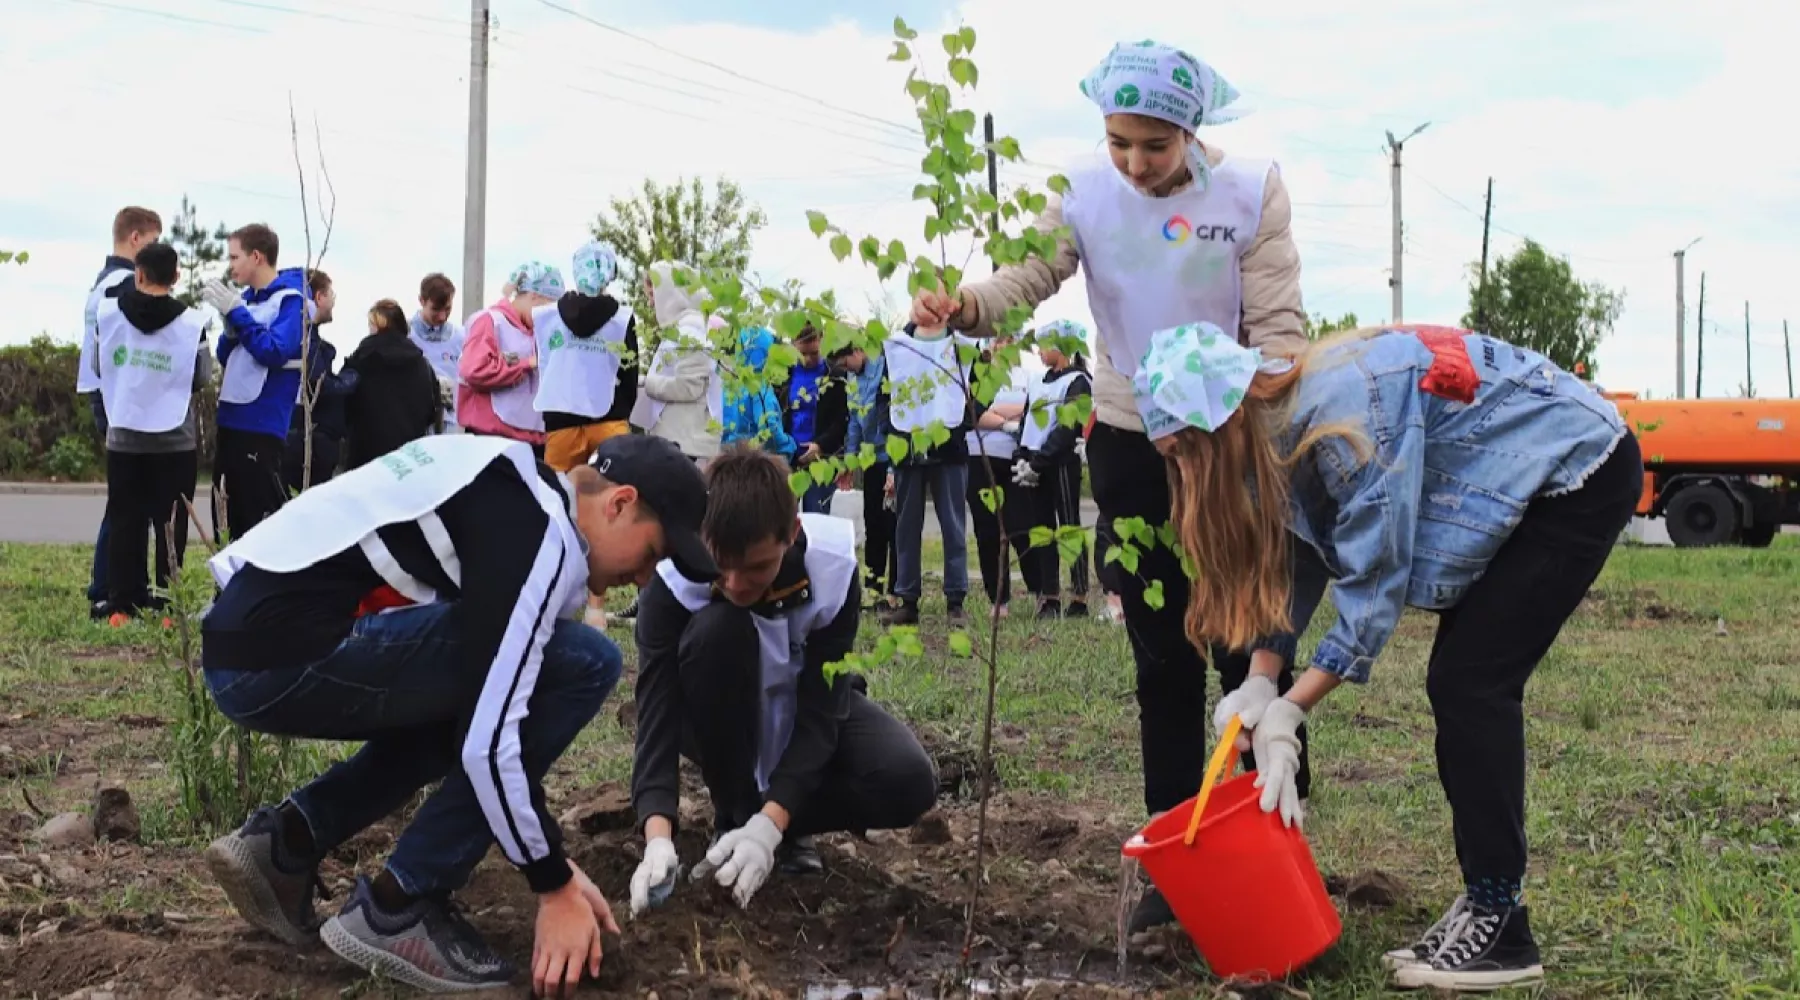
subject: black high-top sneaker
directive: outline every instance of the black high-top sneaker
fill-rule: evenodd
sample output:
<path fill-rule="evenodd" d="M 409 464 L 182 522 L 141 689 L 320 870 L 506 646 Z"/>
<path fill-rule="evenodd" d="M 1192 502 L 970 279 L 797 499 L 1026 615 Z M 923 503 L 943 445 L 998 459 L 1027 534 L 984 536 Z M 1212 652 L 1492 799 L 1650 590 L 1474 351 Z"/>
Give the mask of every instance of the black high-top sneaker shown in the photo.
<path fill-rule="evenodd" d="M 1459 992 L 1485 992 L 1542 982 L 1544 975 L 1539 949 L 1529 927 L 1527 906 L 1520 905 L 1498 910 L 1472 904 L 1452 920 L 1437 951 L 1425 962 L 1401 966 L 1395 970 L 1395 982 L 1401 989 L 1432 988 Z"/>

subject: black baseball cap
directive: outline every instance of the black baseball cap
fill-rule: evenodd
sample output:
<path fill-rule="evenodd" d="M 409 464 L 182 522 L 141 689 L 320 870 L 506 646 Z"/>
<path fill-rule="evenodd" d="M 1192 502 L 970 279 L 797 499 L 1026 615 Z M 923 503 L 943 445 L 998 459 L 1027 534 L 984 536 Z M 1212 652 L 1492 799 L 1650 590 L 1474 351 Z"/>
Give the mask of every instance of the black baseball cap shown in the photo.
<path fill-rule="evenodd" d="M 603 441 L 588 464 L 614 485 L 632 486 L 662 526 L 668 555 L 682 575 L 694 581 L 709 581 L 717 577 L 718 569 L 700 536 L 707 503 L 706 481 L 694 462 L 667 439 L 643 434 L 624 434 Z"/>

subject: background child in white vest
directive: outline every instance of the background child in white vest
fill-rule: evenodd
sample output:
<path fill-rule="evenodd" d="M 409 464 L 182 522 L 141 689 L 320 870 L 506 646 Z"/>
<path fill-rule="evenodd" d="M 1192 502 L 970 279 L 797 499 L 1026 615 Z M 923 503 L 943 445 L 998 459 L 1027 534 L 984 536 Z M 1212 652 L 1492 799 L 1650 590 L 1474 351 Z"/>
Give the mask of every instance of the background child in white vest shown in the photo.
<path fill-rule="evenodd" d="M 207 848 L 209 868 L 243 919 L 297 947 L 318 939 L 353 964 L 432 992 L 505 986 L 514 972 L 448 901 L 496 843 L 538 896 L 532 984 L 540 995 L 559 995 L 601 964 L 600 930 L 618 931 L 605 898 L 562 851 L 560 830 L 543 797 L 542 778 L 599 709 L 620 676 L 623 655 L 603 634 L 579 622 L 586 595 L 647 578 L 665 556 L 699 579 L 716 571 L 699 537 L 706 491 L 698 470 L 665 441 L 626 435 L 603 444 L 594 463 L 563 476 L 534 461 L 527 445 L 490 436 L 428 436 L 306 493 L 210 561 L 222 591 L 202 625 L 206 684 L 223 714 L 256 731 L 301 738 L 363 741 L 355 754 Z M 374 879 L 362 878 L 337 916 L 318 928 L 311 900 L 320 862 L 330 851 L 439 781 Z"/>
<path fill-rule="evenodd" d="M 115 214 L 112 231 L 112 249 L 89 292 L 85 303 L 83 333 L 77 372 L 77 393 L 87 396 L 97 429 L 104 438 L 108 428 L 98 377 L 96 314 L 99 303 L 134 273 L 136 252 L 161 238 L 162 226 L 160 215 L 143 207 L 129 206 Z M 106 619 L 112 612 L 107 603 L 108 574 L 107 553 L 109 542 L 108 522 L 103 515 L 94 547 L 87 596 L 92 620 Z"/>
<path fill-rule="evenodd" d="M 666 897 L 679 862 L 673 840 L 679 812 L 678 764 L 687 732 L 711 799 L 717 840 L 693 871 L 693 879 L 717 881 L 745 907 L 777 865 L 790 874 L 814 873 L 823 867 L 809 840 L 816 833 L 907 828 L 934 804 L 938 785 L 933 763 L 909 728 L 866 697 L 866 683 L 854 673 L 827 680 L 823 668 L 844 658 L 855 646 L 862 593 L 852 524 L 829 515 L 800 513 L 784 461 L 747 443 L 732 446 L 707 466 L 708 500 L 703 536 L 720 571 L 716 582 L 699 579 L 667 560 L 641 594 L 636 635 L 639 649 L 637 750 L 633 770 L 633 805 L 644 826 L 646 853 L 630 884 L 633 915 Z"/>
<path fill-rule="evenodd" d="M 424 354 L 438 376 L 442 403 L 445 410 L 443 433 L 457 433 L 460 429 L 455 417 L 456 387 L 459 382 L 458 368 L 465 341 L 465 332 L 461 324 L 452 318 L 456 288 L 453 282 L 442 273 L 431 273 L 421 280 L 419 296 L 419 308 L 410 319 L 409 338 Z"/>
<path fill-rule="evenodd" d="M 1082 462 L 1076 446 L 1081 439 L 1081 427 L 1065 425 L 1059 418 L 1062 407 L 1092 393 L 1084 359 L 1073 343 L 1057 343 L 1055 337 L 1078 342 L 1085 348 L 1088 333 L 1080 324 L 1060 319 L 1037 328 L 1037 351 L 1047 370 L 1027 388 L 1028 411 L 1020 423 L 1020 448 L 1015 466 L 1015 480 L 1024 486 L 1032 525 L 1054 530 L 1062 526 L 1081 527 Z M 1039 619 L 1088 616 L 1088 549 L 1085 543 L 1070 567 L 1069 601 L 1065 604 L 1061 598 L 1059 545 L 1033 546 L 1026 555 L 1026 582 L 1040 598 Z"/>
<path fill-rule="evenodd" d="M 585 463 L 601 442 L 631 430 L 627 418 L 637 399 L 637 339 L 636 316 L 605 290 L 617 273 L 616 255 L 607 245 L 592 241 L 575 252 L 571 269 L 575 287 L 550 306 L 539 307 L 534 316 L 534 334 L 540 357 L 537 404 L 546 426 L 545 461 L 561 471 Z"/>
<path fill-rule="evenodd" d="M 457 419 L 465 432 L 503 437 L 526 442 L 541 456 L 544 439 L 544 422 L 535 405 L 538 357 L 532 334 L 533 311 L 556 300 L 565 292 L 562 274 L 556 267 L 533 261 L 515 268 L 502 292 L 502 298 L 470 320 L 458 368 Z"/>
<path fill-rule="evenodd" d="M 702 462 L 718 454 L 723 422 L 723 387 L 708 338 L 711 332 L 703 307 L 703 290 L 689 268 L 666 261 L 654 262 L 644 280 L 655 311 L 658 344 L 647 367 L 642 389 L 631 416 L 631 422 L 649 433 L 672 441 L 690 458 Z M 677 267 L 690 275 L 687 285 L 678 284 L 674 276 Z"/>
<path fill-rule="evenodd" d="M 288 493 L 281 477 L 286 438 L 300 387 L 300 363 L 307 296 L 303 267 L 277 271 L 279 239 L 266 225 L 252 224 L 233 232 L 228 241 L 229 277 L 244 288 L 241 298 L 216 279 L 207 283 L 202 297 L 225 317 L 226 327 L 216 351 L 224 372 L 220 387 L 213 475 L 215 494 L 224 493 L 230 537 L 240 537 L 282 505 Z"/>
<path fill-rule="evenodd" d="M 1091 487 L 1103 522 L 1136 517 L 1158 526 L 1170 517 L 1167 477 L 1133 404 L 1130 381 L 1154 331 L 1192 322 L 1209 321 L 1266 352 L 1295 352 L 1304 342 L 1299 256 L 1290 230 L 1292 209 L 1280 172 L 1271 161 L 1235 157 L 1196 136 L 1198 129 L 1232 120 L 1237 93 L 1211 66 L 1176 48 L 1149 41 L 1118 44 L 1080 86 L 1104 117 L 1105 152 L 1069 170 L 1070 192 L 1051 199 L 1035 225 L 1043 232 L 1072 228 L 1052 258 L 1001 268 L 992 277 L 963 285 L 955 299 L 927 290 L 914 299 L 913 320 L 922 326 L 944 324 L 985 337 L 1013 305 L 1037 306 L 1083 269 L 1097 327 L 1093 384 L 1097 421 L 1086 445 Z M 1191 721 L 1205 715 L 1205 656 L 1188 641 L 1183 623 L 1188 587 L 1176 556 L 1158 545 L 1143 553 L 1137 574 L 1120 574 L 1122 602 L 1136 666 L 1141 719 L 1146 808 L 1156 814 L 1193 796 L 1206 761 L 1206 734 Z M 1227 692 L 1242 682 L 1251 665 L 1245 652 L 1219 649 L 1212 653 Z M 1130 920 L 1133 931 L 1174 920 L 1164 900 L 1151 890 Z M 1153 610 L 1142 599 L 1150 580 L 1161 580 L 1165 602 Z M 1309 783 L 1303 766 L 1301 795 Z"/>
<path fill-rule="evenodd" d="M 166 597 L 150 594 L 145 566 L 147 534 L 154 539 L 154 576 L 158 589 L 166 589 L 172 570 L 184 557 L 189 519 L 185 505 L 194 496 L 197 471 L 197 432 L 192 397 L 211 378 L 212 366 L 205 335 L 207 315 L 171 297 L 178 278 L 178 252 L 169 244 L 151 243 L 137 253 L 134 279 L 119 284 L 116 296 L 102 300 L 96 314 L 98 337 L 94 365 L 109 414 L 107 433 L 107 521 L 110 527 L 108 616 L 116 628 L 140 610 L 166 607 Z"/>

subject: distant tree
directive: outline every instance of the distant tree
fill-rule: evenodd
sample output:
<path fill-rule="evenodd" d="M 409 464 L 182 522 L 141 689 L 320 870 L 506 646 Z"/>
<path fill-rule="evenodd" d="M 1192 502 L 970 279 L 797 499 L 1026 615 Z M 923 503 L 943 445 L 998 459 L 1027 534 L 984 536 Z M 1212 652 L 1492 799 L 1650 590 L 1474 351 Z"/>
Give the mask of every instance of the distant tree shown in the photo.
<path fill-rule="evenodd" d="M 229 230 L 222 222 L 209 230 L 199 223 L 196 208 L 184 194 L 180 210 L 169 228 L 169 241 L 176 247 L 183 278 L 175 297 L 192 307 L 200 303 L 200 290 L 208 280 L 221 274 L 226 259 Z"/>
<path fill-rule="evenodd" d="M 602 211 L 590 229 L 595 239 L 611 244 L 619 257 L 619 273 L 634 311 L 645 317 L 653 315 L 643 291 L 643 277 L 652 263 L 666 259 L 702 268 L 716 268 L 741 273 L 748 267 L 753 232 L 765 226 L 768 220 L 760 208 L 746 200 L 738 183 L 718 177 L 710 194 L 697 176 L 665 186 L 646 178 L 640 193 L 628 198 L 611 198 L 610 211 Z"/>
<path fill-rule="evenodd" d="M 1595 353 L 1599 344 L 1612 330 L 1622 310 L 1623 295 L 1596 282 L 1583 282 L 1574 274 L 1567 259 L 1550 256 L 1541 245 L 1528 239 L 1516 252 L 1493 262 L 1484 288 L 1477 269 L 1471 266 L 1469 311 L 1462 319 L 1462 325 L 1542 354 L 1564 369 L 1591 379 L 1596 377 Z"/>
<path fill-rule="evenodd" d="M 1313 314 L 1304 318 L 1303 329 L 1308 339 L 1319 339 L 1333 333 L 1356 328 L 1359 324 L 1355 313 L 1346 313 L 1334 320 L 1323 314 Z"/>

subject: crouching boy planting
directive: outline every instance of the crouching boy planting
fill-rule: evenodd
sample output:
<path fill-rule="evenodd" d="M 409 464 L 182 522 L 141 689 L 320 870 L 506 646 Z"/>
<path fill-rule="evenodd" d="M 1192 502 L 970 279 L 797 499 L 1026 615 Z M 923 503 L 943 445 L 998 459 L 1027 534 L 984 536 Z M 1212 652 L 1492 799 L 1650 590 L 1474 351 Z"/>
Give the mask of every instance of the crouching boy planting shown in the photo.
<path fill-rule="evenodd" d="M 317 938 L 356 965 L 427 990 L 445 992 L 505 985 L 514 971 L 448 903 L 496 841 L 539 898 L 532 977 L 539 995 L 559 994 L 600 968 L 602 930 L 618 930 L 605 898 L 561 849 L 560 829 L 545 805 L 542 778 L 612 691 L 623 666 L 618 647 L 580 621 L 586 595 L 631 582 L 644 586 L 660 559 L 701 580 L 715 571 L 699 537 L 706 488 L 696 468 L 665 440 L 621 436 L 602 444 L 593 463 L 561 476 L 533 460 L 530 445 L 495 436 L 439 436 L 414 442 L 301 495 L 214 557 L 209 566 L 222 591 L 203 623 L 203 661 L 207 685 L 223 714 L 249 729 L 283 736 L 365 742 L 358 752 L 207 849 L 207 864 L 241 917 L 296 946 Z M 320 861 L 332 848 L 405 805 L 421 788 L 440 779 L 375 879 L 361 879 L 339 914 L 317 928 L 311 899 Z"/>
<path fill-rule="evenodd" d="M 719 571 L 715 582 L 696 578 L 673 561 L 664 560 L 641 595 L 636 629 L 639 657 L 633 799 L 646 838 L 645 857 L 630 883 L 633 916 L 667 897 L 680 864 L 673 840 L 678 813 L 678 759 L 683 754 L 696 762 L 711 796 L 718 838 L 692 872 L 695 880 L 712 878 L 745 907 L 778 864 L 788 874 L 819 870 L 808 840 L 814 834 L 908 827 L 934 804 L 938 785 L 933 764 L 910 729 L 867 698 L 863 678 L 846 673 L 828 680 L 824 669 L 852 652 L 859 620 L 861 587 L 852 523 L 826 515 L 798 513 L 785 462 L 758 450 L 738 445 L 712 461 L 707 471 L 708 503 L 701 535 Z"/>

